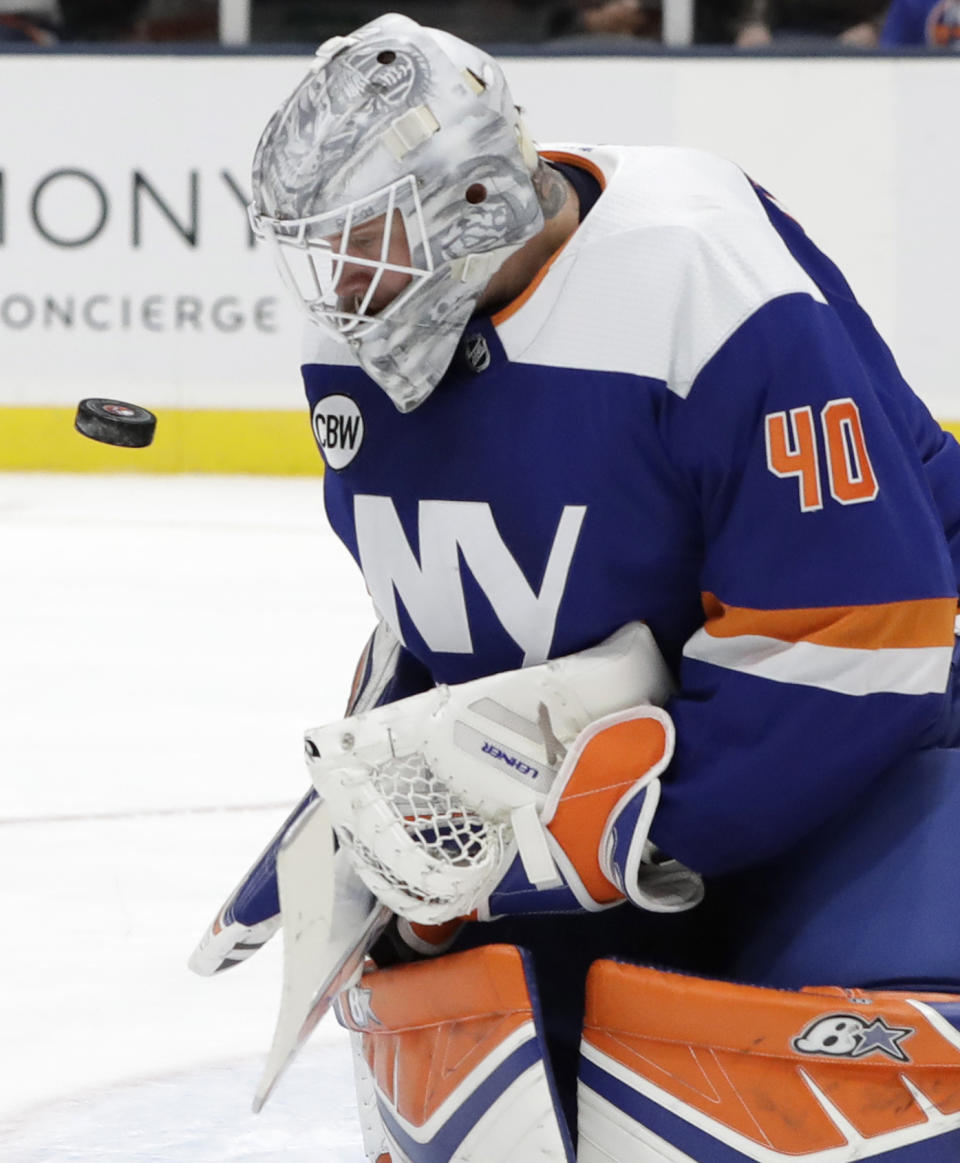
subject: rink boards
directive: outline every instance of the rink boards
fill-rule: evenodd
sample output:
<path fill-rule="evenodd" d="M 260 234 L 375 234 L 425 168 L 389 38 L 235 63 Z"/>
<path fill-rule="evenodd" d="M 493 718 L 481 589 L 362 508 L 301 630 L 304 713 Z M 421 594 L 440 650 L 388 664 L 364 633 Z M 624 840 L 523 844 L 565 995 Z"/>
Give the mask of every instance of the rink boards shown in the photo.
<path fill-rule="evenodd" d="M 310 54 L 300 56 L 4 54 L 0 86 L 4 107 L 30 109 L 30 117 L 7 118 L 0 170 L 0 337 L 5 370 L 0 389 L 0 468 L 31 469 L 312 473 L 320 471 L 299 380 L 300 323 L 265 255 L 255 246 L 246 218 L 250 159 L 263 124 L 303 71 Z M 960 238 L 952 228 L 960 166 L 947 119 L 960 70 L 960 58 L 653 55 L 503 58 L 507 74 L 535 135 L 543 142 L 590 140 L 706 148 L 734 159 L 779 198 L 841 267 L 896 354 L 905 374 L 946 428 L 960 421 L 953 367 L 955 271 L 960 269 Z M 128 399 L 156 410 L 161 420 L 153 448 L 130 451 L 92 445 L 72 431 L 75 402 L 84 395 Z"/>

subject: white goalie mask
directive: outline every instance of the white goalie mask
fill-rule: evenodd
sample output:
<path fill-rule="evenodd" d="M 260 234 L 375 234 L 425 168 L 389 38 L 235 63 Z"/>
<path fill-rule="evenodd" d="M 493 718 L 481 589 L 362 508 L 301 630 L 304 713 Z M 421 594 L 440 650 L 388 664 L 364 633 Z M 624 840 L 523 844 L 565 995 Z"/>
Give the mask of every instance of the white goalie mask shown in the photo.
<path fill-rule="evenodd" d="M 506 258 L 542 229 L 543 217 L 532 179 L 538 160 L 498 65 L 488 54 L 442 31 L 425 28 L 405 16 L 390 14 L 320 46 L 310 72 L 268 123 L 254 157 L 251 220 L 255 233 L 271 246 L 283 279 L 309 317 L 349 343 L 362 367 L 404 412 L 419 406 L 443 376 L 484 287 Z"/>

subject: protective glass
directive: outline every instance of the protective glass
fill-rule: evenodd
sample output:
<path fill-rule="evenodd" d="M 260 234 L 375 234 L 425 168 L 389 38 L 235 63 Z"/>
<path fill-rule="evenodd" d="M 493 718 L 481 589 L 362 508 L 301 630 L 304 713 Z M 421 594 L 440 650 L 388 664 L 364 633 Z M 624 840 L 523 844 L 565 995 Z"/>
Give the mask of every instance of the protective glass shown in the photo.
<path fill-rule="evenodd" d="M 301 219 L 280 219 L 258 214 L 252 204 L 248 209 L 253 232 L 268 245 L 284 283 L 311 319 L 327 324 L 344 337 L 360 338 L 391 317 L 435 269 L 426 237 L 424 218 L 414 176 L 408 175 L 368 196 L 324 213 Z"/>

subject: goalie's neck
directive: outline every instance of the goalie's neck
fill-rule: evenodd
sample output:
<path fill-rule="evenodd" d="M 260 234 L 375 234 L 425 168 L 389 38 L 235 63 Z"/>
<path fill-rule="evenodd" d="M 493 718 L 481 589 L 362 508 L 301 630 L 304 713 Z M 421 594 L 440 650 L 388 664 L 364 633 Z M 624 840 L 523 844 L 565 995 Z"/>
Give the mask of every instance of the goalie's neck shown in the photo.
<path fill-rule="evenodd" d="M 564 175 L 548 164 L 542 162 L 535 180 L 545 219 L 544 228 L 507 259 L 492 277 L 480 298 L 477 307 L 478 313 L 493 314 L 523 294 L 537 279 L 541 272 L 561 249 L 577 229 L 580 219 L 580 206 L 577 192 Z"/>

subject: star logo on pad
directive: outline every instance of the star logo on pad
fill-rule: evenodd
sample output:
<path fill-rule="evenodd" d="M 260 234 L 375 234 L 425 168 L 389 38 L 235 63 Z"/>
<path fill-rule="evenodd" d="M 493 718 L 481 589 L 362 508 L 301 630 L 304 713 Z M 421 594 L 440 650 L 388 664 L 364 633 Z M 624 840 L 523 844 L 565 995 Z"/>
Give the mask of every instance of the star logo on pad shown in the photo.
<path fill-rule="evenodd" d="M 897 1061 L 906 1063 L 911 1060 L 900 1044 L 904 1039 L 915 1032 L 914 1028 L 888 1025 L 881 1017 L 869 1023 L 859 1016 L 847 1013 L 834 1013 L 819 1018 L 805 1029 L 803 1033 L 791 1041 L 792 1048 L 805 1055 L 822 1055 L 855 1059 L 877 1052 Z"/>

